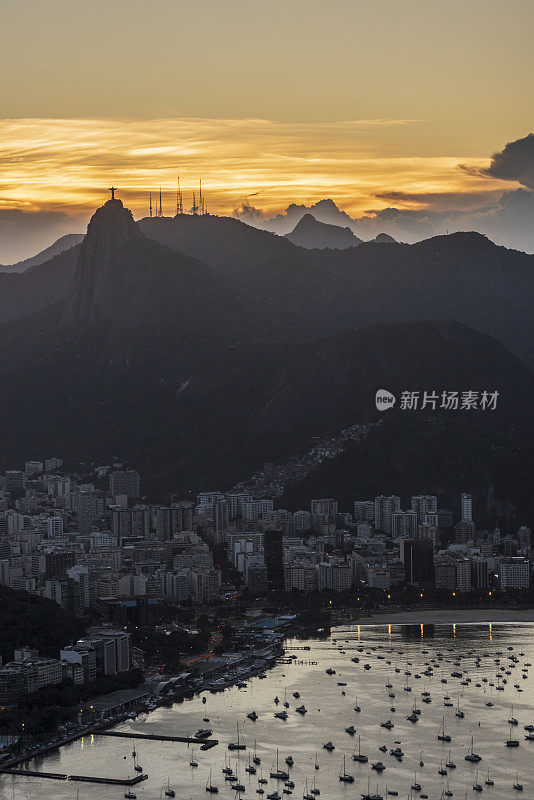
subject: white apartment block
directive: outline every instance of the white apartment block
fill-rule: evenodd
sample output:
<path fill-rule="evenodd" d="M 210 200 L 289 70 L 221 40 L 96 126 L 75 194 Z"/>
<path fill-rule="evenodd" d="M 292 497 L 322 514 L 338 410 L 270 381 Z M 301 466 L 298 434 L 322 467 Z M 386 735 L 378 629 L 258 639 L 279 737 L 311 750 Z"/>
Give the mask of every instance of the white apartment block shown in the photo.
<path fill-rule="evenodd" d="M 529 588 L 530 572 L 530 565 L 529 561 L 521 558 L 509 558 L 501 560 L 499 571 L 501 589 L 506 590 L 506 589 Z"/>

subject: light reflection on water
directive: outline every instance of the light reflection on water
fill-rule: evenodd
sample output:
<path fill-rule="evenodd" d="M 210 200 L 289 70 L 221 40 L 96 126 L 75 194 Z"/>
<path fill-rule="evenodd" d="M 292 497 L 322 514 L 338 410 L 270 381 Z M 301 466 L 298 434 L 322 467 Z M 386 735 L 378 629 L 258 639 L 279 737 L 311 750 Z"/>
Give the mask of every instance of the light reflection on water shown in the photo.
<path fill-rule="evenodd" d="M 523 725 L 534 724 L 534 694 L 530 668 L 528 680 L 520 678 L 525 661 L 534 663 L 534 624 L 353 626 L 334 629 L 325 640 L 288 640 L 288 648 L 309 646 L 311 650 L 289 649 L 287 654 L 297 656 L 295 664 L 278 664 L 264 679 L 252 678 L 246 689 L 231 688 L 223 693 L 209 694 L 205 705 L 199 697 L 122 724 L 119 729 L 139 732 L 191 735 L 200 727 L 211 727 L 220 745 L 206 752 L 193 748 L 198 768 L 188 766 L 192 749 L 183 744 L 145 741 L 135 742 L 139 760 L 150 778 L 133 790 L 140 800 L 158 800 L 168 779 L 180 799 L 208 797 L 205 788 L 211 767 L 213 782 L 219 786 L 219 798 L 235 797 L 221 772 L 225 756 L 239 764 L 239 778 L 246 788 L 244 797 L 256 797 L 257 777 L 245 773 L 249 752 L 229 753 L 226 744 L 235 738 L 236 721 L 251 751 L 255 742 L 266 778 L 278 746 L 281 760 L 292 754 L 296 765 L 289 771 L 296 787 L 287 800 L 302 798 L 306 778 L 311 786 L 314 776 L 321 791 L 320 800 L 359 800 L 371 776 L 371 789 L 385 794 L 386 786 L 407 798 L 422 751 L 425 764 L 416 777 L 431 800 L 439 800 L 448 780 L 456 798 L 472 797 L 477 766 L 463 760 L 474 735 L 476 751 L 484 758 L 478 767 L 479 782 L 483 784 L 489 768 L 495 787 L 484 786 L 484 796 L 500 800 L 510 797 L 534 797 L 534 742 L 525 741 Z M 28 764 L 32 770 L 121 777 L 134 774 L 132 760 L 133 740 L 108 738 L 94 734 Z M 11 799 L 14 786 L 16 800 L 31 798 L 75 800 L 78 788 L 73 783 L 4 776 L 0 780 L 0 798 Z M 121 800 L 125 788 L 80 784 L 78 796 L 84 800 Z M 510 669 L 508 655 L 516 655 L 520 662 L 511 670 L 503 692 L 489 686 L 497 671 L 495 652 L 502 651 L 501 664 Z M 361 751 L 369 756 L 369 764 L 358 764 L 349 759 L 358 740 L 344 732 L 352 724 L 361 736 Z M 290 705 L 287 722 L 273 718 L 275 694 L 283 700 L 284 692 Z M 513 729 L 513 737 L 520 740 L 519 748 L 506 748 L 511 705 L 520 725 Z M 414 678 L 439 651 L 444 655 L 431 677 Z M 401 763 L 378 749 L 382 743 L 393 749 L 399 740 L 406 756 Z M 448 761 L 449 751 L 457 766 L 447 777 L 438 775 L 439 760 Z M 355 776 L 354 784 L 342 784 L 338 777 L 344 754 L 347 758 L 347 771 Z M 443 717 L 452 741 L 450 745 L 435 740 Z M 415 700 L 422 713 L 416 725 L 406 720 Z M 456 669 L 473 678 L 468 687 L 450 675 Z M 277 788 L 282 795 L 283 783 L 269 780 L 264 797 Z M 372 761 L 382 761 L 387 767 L 380 777 L 371 768 Z M 525 788 L 522 795 L 511 788 L 517 772 Z M 421 691 L 431 691 L 432 704 L 421 704 Z M 395 725 L 391 732 L 379 727 L 379 723 L 391 718 Z M 331 739 L 337 748 L 330 754 L 321 745 Z M 396 698 L 390 699 L 385 684 L 389 676 Z M 466 717 L 462 721 L 455 716 L 458 699 Z M 254 709 L 260 717 L 254 724 L 245 716 Z M 443 695 L 449 694 L 454 707 L 443 707 Z M 303 703 L 309 711 L 304 717 L 294 712 Z M 479 668 L 469 650 L 483 657 Z M 316 750 L 321 770 L 313 770 Z M 337 671 L 333 676 L 324 674 L 329 666 Z M 355 713 L 356 696 L 362 713 Z M 413 692 L 404 692 L 405 681 Z M 350 661 L 356 655 L 360 663 Z M 297 690 L 301 698 L 291 696 Z"/>

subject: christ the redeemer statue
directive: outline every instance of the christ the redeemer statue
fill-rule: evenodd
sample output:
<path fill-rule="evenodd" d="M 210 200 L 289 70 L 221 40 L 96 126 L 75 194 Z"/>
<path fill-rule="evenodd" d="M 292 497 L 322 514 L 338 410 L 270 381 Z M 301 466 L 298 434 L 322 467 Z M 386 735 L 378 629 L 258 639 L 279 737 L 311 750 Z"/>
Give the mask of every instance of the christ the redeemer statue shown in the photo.
<path fill-rule="evenodd" d="M 114 200 L 115 198 L 115 191 L 117 190 L 116 187 L 111 187 L 108 189 L 111 193 L 111 199 Z"/>

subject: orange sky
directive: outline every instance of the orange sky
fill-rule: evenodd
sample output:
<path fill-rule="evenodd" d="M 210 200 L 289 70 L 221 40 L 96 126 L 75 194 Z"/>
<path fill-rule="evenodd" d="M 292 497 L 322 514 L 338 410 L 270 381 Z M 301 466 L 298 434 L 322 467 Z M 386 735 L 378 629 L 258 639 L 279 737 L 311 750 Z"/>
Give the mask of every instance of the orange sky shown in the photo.
<path fill-rule="evenodd" d="M 415 206 L 444 207 L 479 205 L 514 184 L 476 177 L 458 169 L 460 163 L 476 167 L 488 165 L 492 153 L 534 130 L 534 58 L 533 54 L 534 4 L 531 0 L 450 0 L 446 3 L 423 0 L 328 0 L 202 0 L 202 4 L 171 0 L 91 0 L 90 4 L 69 0 L 28 0 L 3 4 L 0 41 L 0 263 L 17 251 L 13 215 L 25 212 L 34 229 L 41 220 L 43 246 L 61 231 L 79 230 L 112 182 L 137 216 L 146 213 L 149 190 L 164 189 L 165 210 L 172 214 L 175 177 L 179 171 L 188 203 L 201 175 L 211 211 L 227 214 L 245 198 L 268 213 L 280 212 L 291 201 L 310 203 L 329 196 L 352 215 L 389 205 L 406 206 L 399 192 L 426 196 Z M 38 238 L 21 244 L 21 250 L 34 248 Z M 2 237 L 10 234 L 10 246 L 2 248 Z M 384 196 L 395 192 L 395 204 Z"/>
<path fill-rule="evenodd" d="M 477 168 L 488 165 L 490 157 L 465 159 L 460 152 L 455 156 L 410 156 L 394 153 L 398 131 L 421 126 L 421 122 L 406 120 L 362 120 L 326 123 L 286 123 L 257 119 L 232 120 L 191 118 L 187 119 L 129 120 L 43 119 L 3 120 L 0 124 L 0 194 L 2 206 L 30 211 L 67 209 L 75 215 L 91 211 L 102 201 L 111 182 L 118 187 L 121 198 L 140 216 L 147 212 L 149 191 L 157 192 L 162 186 L 166 213 L 174 213 L 176 178 L 179 173 L 187 204 L 201 176 L 210 211 L 228 213 L 246 197 L 269 213 L 282 209 L 289 201 L 310 203 L 329 196 L 352 215 L 392 204 L 376 196 L 391 190 L 421 194 L 445 193 L 460 196 L 450 202 L 468 202 L 471 194 L 488 193 L 510 187 L 510 183 L 473 176 L 458 168 L 460 162 Z"/>

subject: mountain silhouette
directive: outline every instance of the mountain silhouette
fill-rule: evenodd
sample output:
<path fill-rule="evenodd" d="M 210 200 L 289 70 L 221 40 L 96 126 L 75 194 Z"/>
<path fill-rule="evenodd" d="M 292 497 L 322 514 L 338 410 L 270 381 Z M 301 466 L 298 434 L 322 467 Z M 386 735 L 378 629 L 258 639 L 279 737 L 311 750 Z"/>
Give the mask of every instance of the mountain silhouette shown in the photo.
<path fill-rule="evenodd" d="M 296 250 L 290 243 L 275 234 L 252 227 L 234 218 L 208 215 L 189 215 L 184 214 L 173 217 L 148 217 L 139 221 L 139 227 L 146 236 L 178 251 L 198 259 L 218 271 L 230 273 L 259 269 L 266 262 L 277 257 L 290 257 Z"/>
<path fill-rule="evenodd" d="M 491 416 L 492 423 L 513 420 L 517 431 L 534 433 L 534 421 L 525 399 L 534 393 L 534 372 L 511 354 L 493 338 L 451 320 L 437 321 L 423 321 L 372 325 L 360 330 L 343 331 L 298 348 L 276 376 L 256 418 L 256 423 L 267 430 L 294 429 L 312 431 L 332 425 L 348 425 L 353 418 L 373 420 L 381 416 L 375 405 L 375 392 L 382 387 L 394 393 L 399 401 L 402 391 L 436 392 L 440 398 L 443 391 L 499 391 L 500 402 Z M 469 411 L 470 416 L 477 416 L 476 411 Z"/>
<path fill-rule="evenodd" d="M 55 304 L 61 304 L 69 293 L 81 245 L 77 245 L 54 256 L 49 260 L 41 264 L 31 267 L 20 273 L 0 273 L 0 322 L 7 322 L 21 318 Z"/>
<path fill-rule="evenodd" d="M 38 266 L 50 260 L 55 256 L 68 250 L 81 243 L 84 236 L 83 234 L 67 234 L 57 239 L 54 243 L 40 252 L 33 256 L 8 266 L 0 266 L 0 274 L 4 273 L 9 274 L 25 272 L 31 268 Z"/>
<path fill-rule="evenodd" d="M 294 244 L 309 249 L 322 249 L 326 248 L 333 249 L 343 249 L 360 244 L 362 240 L 353 233 L 349 227 L 342 227 L 317 221 L 310 213 L 306 213 L 300 220 L 292 231 L 284 236 Z"/>
<path fill-rule="evenodd" d="M 114 268 L 118 270 L 113 296 L 122 291 L 131 297 L 132 315 L 145 315 L 142 297 L 153 298 L 153 308 L 172 312 L 172 293 L 167 298 L 165 271 L 172 275 L 171 286 L 177 287 L 183 272 L 182 290 L 188 291 L 197 280 L 207 281 L 206 272 L 213 274 L 201 293 L 220 292 L 219 301 L 213 297 L 210 317 L 236 306 L 232 314 L 227 313 L 224 330 L 246 311 L 250 323 L 260 338 L 275 337 L 299 342 L 374 323 L 429 319 L 455 319 L 498 338 L 513 352 L 534 365 L 534 326 L 529 299 L 534 291 L 534 256 L 497 246 L 478 233 L 459 233 L 429 239 L 413 245 L 364 243 L 341 250 L 308 250 L 266 231 L 259 231 L 234 219 L 205 216 L 181 215 L 174 218 L 149 218 L 137 223 L 137 230 L 144 236 L 141 253 L 133 242 L 122 253 Z M 83 266 L 74 278 L 79 245 L 20 275 L 0 275 L 0 321 L 10 321 L 70 298 L 69 314 L 87 288 Z M 125 298 L 116 308 L 119 317 L 125 313 Z M 160 265 L 152 275 L 148 264 Z M 140 310 L 132 311 L 136 296 Z M 102 302 L 109 305 L 110 299 L 102 296 Z"/>
<path fill-rule="evenodd" d="M 422 387 L 432 389 L 441 377 L 453 388 L 503 388 L 502 412 L 481 421 L 486 426 L 523 431 L 523 417 L 510 392 L 515 385 L 518 397 L 531 396 L 532 370 L 486 333 L 496 332 L 520 351 L 532 339 L 530 307 L 533 258 L 498 247 L 476 233 L 439 237 L 413 246 L 366 243 L 343 250 L 306 250 L 276 236 L 252 233 L 241 223 L 214 219 L 157 221 L 152 230 L 172 232 L 173 248 L 151 238 L 119 200 L 111 200 L 95 212 L 82 244 L 21 275 L 0 276 L 0 290 L 10 281 L 25 299 L 26 316 L 0 325 L 0 431 L 3 466 L 46 452 L 59 452 L 68 460 L 105 460 L 115 453 L 137 465 L 160 492 L 232 484 L 263 463 L 299 452 L 315 437 L 343 425 L 377 418 L 373 405 L 376 388 Z M 223 255 L 215 267 L 179 250 L 181 230 L 190 250 L 205 247 L 215 262 L 214 244 L 219 238 Z M 236 236 L 258 253 L 232 270 L 232 249 L 237 250 Z M 30 282 L 55 275 L 56 292 L 46 295 L 46 284 Z"/>
<path fill-rule="evenodd" d="M 396 240 L 390 235 L 386 233 L 382 232 L 377 235 L 372 241 L 376 242 L 377 243 L 396 243 Z"/>

